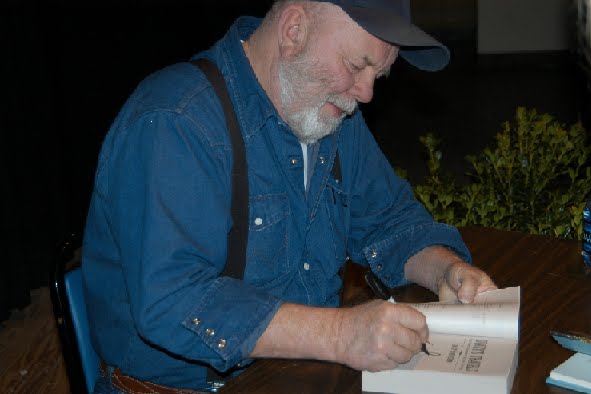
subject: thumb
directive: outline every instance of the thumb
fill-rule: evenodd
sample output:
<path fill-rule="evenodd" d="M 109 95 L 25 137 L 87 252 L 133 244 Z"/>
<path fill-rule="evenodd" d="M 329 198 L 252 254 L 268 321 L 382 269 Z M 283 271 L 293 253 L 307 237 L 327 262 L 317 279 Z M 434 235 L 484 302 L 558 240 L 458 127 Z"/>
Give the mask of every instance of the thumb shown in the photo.
<path fill-rule="evenodd" d="M 440 301 L 456 301 L 457 299 L 457 294 L 455 290 L 451 288 L 447 282 L 448 281 L 444 281 L 439 288 L 438 295 Z"/>

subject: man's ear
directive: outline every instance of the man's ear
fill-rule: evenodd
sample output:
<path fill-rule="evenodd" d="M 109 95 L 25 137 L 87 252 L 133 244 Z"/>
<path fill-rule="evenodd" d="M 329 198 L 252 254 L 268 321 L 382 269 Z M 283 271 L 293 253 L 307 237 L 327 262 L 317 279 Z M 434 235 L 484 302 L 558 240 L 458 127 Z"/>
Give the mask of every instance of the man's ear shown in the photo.
<path fill-rule="evenodd" d="M 294 4 L 286 7 L 280 16 L 278 28 L 280 53 L 282 57 L 289 58 L 300 53 L 305 47 L 308 36 L 309 27 L 308 26 L 309 20 L 304 9 L 301 5 Z"/>

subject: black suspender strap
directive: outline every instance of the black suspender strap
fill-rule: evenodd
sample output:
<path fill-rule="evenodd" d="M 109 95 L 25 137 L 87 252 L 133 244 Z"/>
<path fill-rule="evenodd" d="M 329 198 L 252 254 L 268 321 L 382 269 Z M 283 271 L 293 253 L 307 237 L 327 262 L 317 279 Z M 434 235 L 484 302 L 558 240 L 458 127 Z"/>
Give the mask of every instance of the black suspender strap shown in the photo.
<path fill-rule="evenodd" d="M 211 83 L 223 107 L 232 147 L 233 154 L 232 179 L 232 189 L 231 212 L 233 224 L 227 238 L 228 252 L 226 263 L 221 275 L 239 279 L 243 279 L 246 262 L 246 253 L 248 237 L 249 205 L 248 172 L 245 148 L 238 121 L 229 96 L 224 78 L 216 65 L 207 59 L 200 58 L 190 62 L 201 70 Z M 208 366 L 207 371 L 207 381 L 212 391 L 216 391 L 224 385 L 224 381 L 229 377 L 231 372 L 219 373 Z"/>
<path fill-rule="evenodd" d="M 248 237 L 249 207 L 249 197 L 247 165 L 245 148 L 238 121 L 229 96 L 224 78 L 215 64 L 206 59 L 201 58 L 190 62 L 202 71 L 209 80 L 222 104 L 231 141 L 233 153 L 231 214 L 233 222 L 233 226 L 228 235 L 228 254 L 225 266 L 221 275 L 239 279 L 243 279 L 246 261 L 246 249 Z"/>

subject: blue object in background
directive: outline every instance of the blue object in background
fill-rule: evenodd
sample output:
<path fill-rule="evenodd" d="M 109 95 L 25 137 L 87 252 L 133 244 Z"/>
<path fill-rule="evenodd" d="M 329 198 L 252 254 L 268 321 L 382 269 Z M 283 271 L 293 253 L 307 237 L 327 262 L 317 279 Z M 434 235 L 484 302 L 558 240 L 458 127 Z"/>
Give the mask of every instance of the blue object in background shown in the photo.
<path fill-rule="evenodd" d="M 579 332 L 569 331 L 556 331 L 552 330 L 551 333 L 552 337 L 562 346 L 570 350 L 577 352 L 586 354 L 591 356 L 591 335 Z"/>
<path fill-rule="evenodd" d="M 591 268 L 591 197 L 587 203 L 583 211 L 583 233 L 582 254 L 584 263 L 587 267 Z"/>

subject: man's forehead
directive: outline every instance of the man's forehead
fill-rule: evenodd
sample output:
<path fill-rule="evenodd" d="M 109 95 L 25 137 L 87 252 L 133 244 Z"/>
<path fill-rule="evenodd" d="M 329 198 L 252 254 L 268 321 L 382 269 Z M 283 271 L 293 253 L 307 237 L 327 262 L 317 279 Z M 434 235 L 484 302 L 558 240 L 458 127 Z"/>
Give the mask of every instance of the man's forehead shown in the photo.
<path fill-rule="evenodd" d="M 366 65 L 371 67 L 380 69 L 387 68 L 396 60 L 399 52 L 399 47 L 383 41 L 375 37 L 371 36 L 371 38 L 364 40 L 353 42 L 349 40 L 344 42 L 344 45 L 349 47 L 347 52 L 358 61 L 362 62 Z"/>

